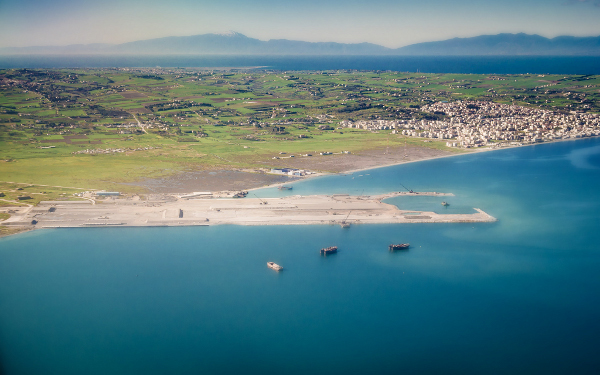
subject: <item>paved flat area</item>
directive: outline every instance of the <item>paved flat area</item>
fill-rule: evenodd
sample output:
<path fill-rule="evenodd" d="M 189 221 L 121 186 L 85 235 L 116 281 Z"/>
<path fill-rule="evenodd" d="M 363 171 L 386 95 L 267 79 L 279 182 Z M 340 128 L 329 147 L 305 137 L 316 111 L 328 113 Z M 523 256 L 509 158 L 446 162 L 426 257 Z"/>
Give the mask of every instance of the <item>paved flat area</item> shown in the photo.
<path fill-rule="evenodd" d="M 411 210 L 404 210 L 381 201 L 384 199 L 409 193 L 392 193 L 377 196 L 322 195 L 306 196 L 293 196 L 281 198 L 237 198 L 220 199 L 212 198 L 169 201 L 145 201 L 125 199 L 115 199 L 96 203 L 88 202 L 64 202 L 56 201 L 42 202 L 35 208 L 11 218 L 12 225 L 29 225 L 33 219 L 37 222 L 36 227 L 83 227 L 106 226 L 170 226 L 231 224 L 246 225 L 281 225 L 340 224 L 344 221 L 351 224 L 390 223 L 490 222 L 496 219 L 480 210 L 472 214 L 441 214 Z M 421 193 L 414 193 L 414 195 L 451 195 L 442 193 Z"/>

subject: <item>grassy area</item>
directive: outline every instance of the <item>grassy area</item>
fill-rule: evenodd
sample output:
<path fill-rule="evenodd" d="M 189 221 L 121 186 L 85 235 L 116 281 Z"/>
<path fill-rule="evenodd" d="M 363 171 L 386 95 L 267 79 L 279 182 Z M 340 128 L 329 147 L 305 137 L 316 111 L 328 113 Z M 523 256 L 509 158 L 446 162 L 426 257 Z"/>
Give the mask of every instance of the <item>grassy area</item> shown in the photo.
<path fill-rule="evenodd" d="M 83 191 L 82 189 L 78 189 L 55 186 L 47 186 L 31 184 L 8 182 L 0 182 L 0 207 L 35 205 L 41 201 L 48 200 L 60 200 L 73 199 L 73 194 Z"/>
<path fill-rule="evenodd" d="M 576 110 L 600 113 L 600 76 L 416 74 L 412 73 L 337 71 L 328 72 L 206 71 L 190 69 L 108 69 L 34 70 L 0 70 L 0 78 L 4 79 L 0 92 L 0 176 L 6 181 L 90 189 L 97 188 L 126 191 L 136 189 L 120 184 L 148 177 L 158 177 L 189 169 L 237 168 L 261 168 L 281 152 L 292 154 L 350 151 L 354 153 L 370 149 L 404 145 L 416 145 L 448 150 L 443 142 L 424 143 L 421 139 L 406 139 L 386 131 L 374 132 L 352 129 L 337 129 L 341 120 L 384 120 L 418 118 L 431 115 L 419 111 L 421 105 L 437 101 L 464 99 L 486 100 L 565 111 Z M 38 194 L 54 195 L 43 188 L 44 193 L 31 191 L 35 203 Z M 142 130 L 136 118 L 145 126 Z M 72 194 L 76 190 L 57 194 Z"/>

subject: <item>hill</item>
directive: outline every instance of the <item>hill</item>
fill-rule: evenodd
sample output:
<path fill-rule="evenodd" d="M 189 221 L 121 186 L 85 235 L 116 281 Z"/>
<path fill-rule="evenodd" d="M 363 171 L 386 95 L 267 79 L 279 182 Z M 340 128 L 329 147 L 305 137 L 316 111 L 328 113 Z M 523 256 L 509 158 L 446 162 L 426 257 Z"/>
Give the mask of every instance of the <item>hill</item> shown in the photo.
<path fill-rule="evenodd" d="M 406 55 L 558 55 L 600 55 L 600 37 L 585 37 L 563 36 L 550 39 L 537 35 L 531 35 L 522 33 L 516 34 L 505 34 L 486 35 L 468 38 L 457 38 L 441 41 L 413 44 L 396 50 L 399 54 Z"/>
<path fill-rule="evenodd" d="M 585 37 L 563 36 L 550 39 L 538 35 L 520 34 L 508 34 L 486 35 L 468 38 L 456 38 L 440 41 L 420 43 L 393 49 L 370 43 L 307 42 L 283 39 L 274 39 L 266 41 L 248 37 L 239 33 L 229 33 L 225 34 L 206 34 L 190 36 L 175 36 L 130 42 L 116 45 L 104 44 L 34 47 L 18 47 L 0 48 L 0 55 L 19 54 L 116 54 L 139 55 L 436 55 L 440 56 L 449 55 L 561 55 L 565 56 L 576 55 L 600 55 L 600 37 Z"/>

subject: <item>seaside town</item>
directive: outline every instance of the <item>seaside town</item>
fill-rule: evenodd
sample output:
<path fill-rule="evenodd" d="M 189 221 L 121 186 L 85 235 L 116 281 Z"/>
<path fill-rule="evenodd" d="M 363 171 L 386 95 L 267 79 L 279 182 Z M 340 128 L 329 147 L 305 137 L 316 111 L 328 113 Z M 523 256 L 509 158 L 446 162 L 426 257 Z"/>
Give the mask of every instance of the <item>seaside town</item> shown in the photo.
<path fill-rule="evenodd" d="M 354 128 L 375 131 L 392 129 L 392 133 L 408 136 L 445 140 L 448 147 L 459 147 L 468 148 L 488 146 L 493 147 L 514 146 L 565 139 L 587 137 L 600 135 L 600 116 L 596 114 L 572 112 L 568 114 L 535 108 L 482 101 L 457 101 L 453 102 L 438 102 L 421 106 L 420 111 L 446 116 L 443 120 L 428 120 L 424 119 L 361 121 L 354 122 L 347 120 L 340 122 L 342 128 Z"/>

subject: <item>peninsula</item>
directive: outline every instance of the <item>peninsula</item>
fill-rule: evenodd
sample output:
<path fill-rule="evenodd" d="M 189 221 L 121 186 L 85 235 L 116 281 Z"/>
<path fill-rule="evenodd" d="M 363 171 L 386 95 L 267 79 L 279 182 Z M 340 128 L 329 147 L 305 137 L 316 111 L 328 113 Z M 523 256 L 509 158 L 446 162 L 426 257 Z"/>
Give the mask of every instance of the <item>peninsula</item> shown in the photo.
<path fill-rule="evenodd" d="M 0 234 L 12 233 L 13 222 L 39 221 L 39 226 L 122 225 L 192 225 L 223 223 L 257 224 L 276 223 L 335 223 L 352 209 L 351 222 L 434 222 L 448 219 L 431 213 L 403 215 L 374 198 L 375 213 L 359 214 L 365 198 L 347 198 L 345 210 L 333 204 L 329 209 L 309 213 L 306 203 L 318 199 L 328 202 L 332 197 L 294 198 L 299 207 L 291 213 L 271 207 L 293 205 L 290 197 L 260 205 L 251 198 L 230 201 L 233 208 L 205 207 L 205 200 L 153 199 L 151 195 L 187 195 L 193 192 L 237 191 L 290 182 L 303 176 L 359 170 L 485 150 L 598 136 L 600 132 L 600 76 L 527 74 L 518 75 L 436 74 L 344 70 L 324 71 L 279 71 L 263 69 L 154 68 L 52 69 L 0 69 L 0 221 Z M 115 191 L 141 200 L 129 202 L 122 198 L 92 205 L 82 192 Z M 72 216 L 76 206 L 91 216 Z M 123 207 L 135 208 L 131 217 Z M 101 211 L 111 204 L 116 211 Z M 222 205 L 227 200 L 212 199 Z"/>

